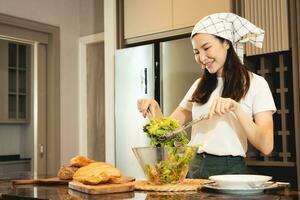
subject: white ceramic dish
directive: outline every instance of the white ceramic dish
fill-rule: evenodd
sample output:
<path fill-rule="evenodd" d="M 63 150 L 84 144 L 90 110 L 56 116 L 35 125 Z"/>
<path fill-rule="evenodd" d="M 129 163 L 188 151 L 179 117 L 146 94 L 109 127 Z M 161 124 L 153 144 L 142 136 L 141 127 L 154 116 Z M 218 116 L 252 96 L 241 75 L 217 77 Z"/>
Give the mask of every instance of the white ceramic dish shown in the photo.
<path fill-rule="evenodd" d="M 236 175 L 220 175 L 210 176 L 209 179 L 215 182 L 220 188 L 235 189 L 254 189 L 264 186 L 262 185 L 273 178 L 270 176 L 258 175 L 238 174 Z"/>
<path fill-rule="evenodd" d="M 207 188 L 219 193 L 227 194 L 242 195 L 257 195 L 262 193 L 266 190 L 269 189 L 273 189 L 278 187 L 278 184 L 273 182 L 266 182 L 264 186 L 256 188 L 246 189 L 235 189 L 225 188 L 219 187 L 216 183 L 212 182 L 207 182 L 209 183 L 204 183 L 202 186 L 203 188 Z"/>

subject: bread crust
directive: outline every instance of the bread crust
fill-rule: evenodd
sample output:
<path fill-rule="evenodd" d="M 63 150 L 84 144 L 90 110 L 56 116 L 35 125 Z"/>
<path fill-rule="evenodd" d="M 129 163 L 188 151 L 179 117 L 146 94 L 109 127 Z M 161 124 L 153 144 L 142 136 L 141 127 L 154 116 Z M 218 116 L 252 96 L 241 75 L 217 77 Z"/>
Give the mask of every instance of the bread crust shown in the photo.
<path fill-rule="evenodd" d="M 88 165 L 88 164 L 96 162 L 95 160 L 92 160 L 84 156 L 79 155 L 74 157 L 70 160 L 70 162 L 71 166 L 78 167 L 83 167 Z"/>

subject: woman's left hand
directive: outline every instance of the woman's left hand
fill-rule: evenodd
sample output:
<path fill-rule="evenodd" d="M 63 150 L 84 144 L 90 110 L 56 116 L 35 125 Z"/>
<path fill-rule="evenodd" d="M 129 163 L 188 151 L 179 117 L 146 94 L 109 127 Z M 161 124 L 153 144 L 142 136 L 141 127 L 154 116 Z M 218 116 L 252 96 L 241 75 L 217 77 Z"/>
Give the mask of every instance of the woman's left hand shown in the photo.
<path fill-rule="evenodd" d="M 217 97 L 213 102 L 210 108 L 209 117 L 210 119 L 213 115 L 217 114 L 221 116 L 222 116 L 227 113 L 231 111 L 235 111 L 239 108 L 240 104 L 234 100 L 230 98 L 227 98 Z"/>

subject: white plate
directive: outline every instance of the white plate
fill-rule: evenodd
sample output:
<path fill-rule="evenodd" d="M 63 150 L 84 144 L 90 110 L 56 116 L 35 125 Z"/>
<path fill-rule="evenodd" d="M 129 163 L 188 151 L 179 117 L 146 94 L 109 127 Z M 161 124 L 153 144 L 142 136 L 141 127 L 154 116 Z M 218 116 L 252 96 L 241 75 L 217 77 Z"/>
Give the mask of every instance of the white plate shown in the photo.
<path fill-rule="evenodd" d="M 244 195 L 255 195 L 260 194 L 264 192 L 264 190 L 276 188 L 278 187 L 278 184 L 273 182 L 266 182 L 265 185 L 267 186 L 263 186 L 258 188 L 244 189 L 232 189 L 219 187 L 216 183 L 212 182 L 208 182 L 210 183 L 206 183 L 202 184 L 202 187 L 205 188 L 211 189 L 217 192 L 227 194 Z"/>
<path fill-rule="evenodd" d="M 210 176 L 209 179 L 215 182 L 218 186 L 222 188 L 235 189 L 250 189 L 257 188 L 261 186 L 268 181 L 269 181 L 273 178 L 271 176 L 257 175 L 239 174 L 235 174 L 233 175 L 220 175 Z"/>

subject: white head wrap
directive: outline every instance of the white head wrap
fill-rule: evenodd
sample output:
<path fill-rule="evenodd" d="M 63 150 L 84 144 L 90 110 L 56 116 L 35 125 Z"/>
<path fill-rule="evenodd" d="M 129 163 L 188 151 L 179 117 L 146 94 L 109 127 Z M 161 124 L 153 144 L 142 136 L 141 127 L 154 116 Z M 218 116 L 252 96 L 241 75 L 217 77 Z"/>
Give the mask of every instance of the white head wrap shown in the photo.
<path fill-rule="evenodd" d="M 257 47 L 262 48 L 262 45 L 264 37 L 264 31 L 253 24 L 247 20 L 235 14 L 231 13 L 214 13 L 216 14 L 209 15 L 201 19 L 194 27 L 192 31 L 191 37 L 198 33 L 206 33 L 215 35 L 231 41 L 235 50 L 241 61 L 243 64 L 244 47 L 244 43 L 248 41 Z"/>

